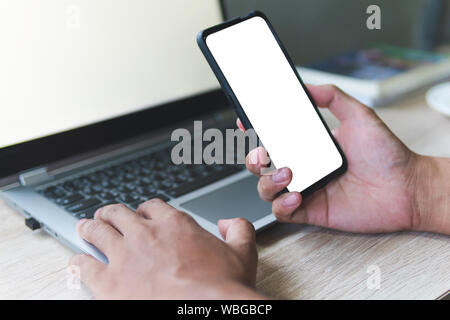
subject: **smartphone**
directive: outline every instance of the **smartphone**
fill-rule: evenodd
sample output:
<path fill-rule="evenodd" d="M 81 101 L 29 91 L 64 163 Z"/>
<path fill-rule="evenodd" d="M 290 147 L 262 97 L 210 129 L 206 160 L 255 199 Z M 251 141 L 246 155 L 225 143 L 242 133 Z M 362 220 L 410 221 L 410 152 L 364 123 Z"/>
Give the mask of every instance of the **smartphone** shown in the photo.
<path fill-rule="evenodd" d="M 275 167 L 279 168 L 287 166 L 292 170 L 294 176 L 286 191 L 299 191 L 305 196 L 326 185 L 330 181 L 346 171 L 347 164 L 344 154 L 325 123 L 281 42 L 264 13 L 254 11 L 247 16 L 234 19 L 202 31 L 198 34 L 197 41 L 199 46 L 246 129 L 252 128 L 268 152 Z"/>

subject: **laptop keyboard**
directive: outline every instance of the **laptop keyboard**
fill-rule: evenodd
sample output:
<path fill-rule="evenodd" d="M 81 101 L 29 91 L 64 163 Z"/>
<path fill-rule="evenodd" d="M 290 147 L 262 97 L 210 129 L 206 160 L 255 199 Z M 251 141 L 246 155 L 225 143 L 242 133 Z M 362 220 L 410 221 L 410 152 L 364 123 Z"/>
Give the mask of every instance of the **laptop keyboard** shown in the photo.
<path fill-rule="evenodd" d="M 222 164 L 174 165 L 170 158 L 171 147 L 159 151 L 107 166 L 90 172 L 38 190 L 44 196 L 63 208 L 77 218 L 92 218 L 97 209 L 109 204 L 123 203 L 135 211 L 142 202 L 156 197 L 168 202 L 172 198 L 176 198 L 245 169 L 243 165 L 226 165 Z"/>

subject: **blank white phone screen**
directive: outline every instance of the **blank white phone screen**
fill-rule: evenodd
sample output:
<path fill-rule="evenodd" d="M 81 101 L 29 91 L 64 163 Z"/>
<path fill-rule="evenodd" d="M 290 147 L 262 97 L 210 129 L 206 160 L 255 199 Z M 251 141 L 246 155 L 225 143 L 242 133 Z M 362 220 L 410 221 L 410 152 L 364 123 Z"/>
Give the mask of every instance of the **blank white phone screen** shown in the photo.
<path fill-rule="evenodd" d="M 302 191 L 342 166 L 342 158 L 285 56 L 278 44 L 267 23 L 263 18 L 257 16 L 209 35 L 206 39 L 206 44 L 228 82 L 261 141 L 269 153 L 271 159 L 277 168 L 290 167 L 293 173 L 293 179 L 288 187 L 289 191 Z"/>

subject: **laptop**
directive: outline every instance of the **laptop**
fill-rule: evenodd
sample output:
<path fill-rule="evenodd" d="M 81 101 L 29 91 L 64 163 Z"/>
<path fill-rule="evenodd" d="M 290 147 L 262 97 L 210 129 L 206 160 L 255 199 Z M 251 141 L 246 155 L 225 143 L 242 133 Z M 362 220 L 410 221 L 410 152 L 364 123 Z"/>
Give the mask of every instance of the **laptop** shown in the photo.
<path fill-rule="evenodd" d="M 107 204 L 122 203 L 133 210 L 148 199 L 159 197 L 173 206 L 190 214 L 205 229 L 218 236 L 217 221 L 222 218 L 245 217 L 259 230 L 274 222 L 270 204 L 259 199 L 256 188 L 257 178 L 248 173 L 243 164 L 173 164 L 171 151 L 175 143 L 170 135 L 177 128 L 193 129 L 194 121 L 202 121 L 203 128 L 234 129 L 236 117 L 196 44 L 197 31 L 224 21 L 220 2 L 211 0 L 133 1 L 120 0 L 72 1 L 50 0 L 35 2 L 12 1 L 0 14 L 0 20 L 6 24 L 0 58 L 0 106 L 0 196 L 24 216 L 26 225 L 32 229 L 41 228 L 77 252 L 85 252 L 107 263 L 106 257 L 93 246 L 79 237 L 74 227 L 80 218 L 92 218 L 95 210 Z"/>

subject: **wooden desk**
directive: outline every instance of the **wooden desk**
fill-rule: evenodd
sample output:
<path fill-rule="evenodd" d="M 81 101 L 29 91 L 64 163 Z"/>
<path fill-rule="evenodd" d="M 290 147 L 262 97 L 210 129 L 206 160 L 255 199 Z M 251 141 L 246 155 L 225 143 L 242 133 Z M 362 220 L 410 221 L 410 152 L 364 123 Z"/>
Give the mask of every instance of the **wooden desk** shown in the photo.
<path fill-rule="evenodd" d="M 258 235 L 259 265 L 257 287 L 262 292 L 275 298 L 304 299 L 434 299 L 450 288 L 450 237 L 425 233 L 409 232 L 375 235 L 350 234 L 310 226 L 278 224 Z M 33 232 L 24 226 L 23 217 L 0 201 L 0 299 L 88 299 L 93 297 L 86 288 L 69 289 L 67 285 L 70 277 L 66 267 L 72 252 L 42 231 Z M 397 135 L 414 151 L 425 154 L 439 156 L 450 156 L 450 119 L 431 110 L 425 104 L 423 90 L 389 107 L 376 110 Z M 366 282 L 370 275 L 366 269 L 372 265 L 379 267 L 381 279 L 380 290 L 368 289 Z M 337 123 L 331 119 L 331 127 Z M 330 119 L 326 111 L 325 118 Z"/>

